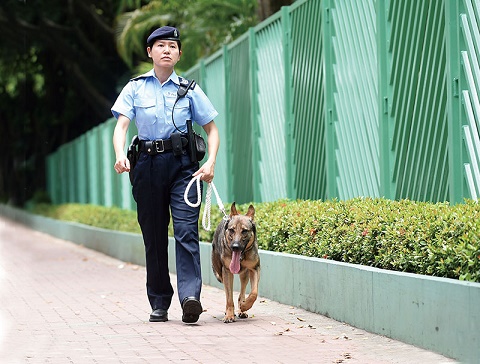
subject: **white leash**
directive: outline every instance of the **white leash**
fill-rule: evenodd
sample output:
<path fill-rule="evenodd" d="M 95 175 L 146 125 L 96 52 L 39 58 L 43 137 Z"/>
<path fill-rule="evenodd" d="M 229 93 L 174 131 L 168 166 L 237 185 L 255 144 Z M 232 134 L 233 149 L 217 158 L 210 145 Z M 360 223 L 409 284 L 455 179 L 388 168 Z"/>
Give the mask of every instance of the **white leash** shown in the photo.
<path fill-rule="evenodd" d="M 219 208 L 222 212 L 225 220 L 227 217 L 224 206 L 216 188 L 212 180 L 208 185 L 205 201 L 205 205 L 202 222 L 202 226 L 206 231 L 210 231 L 211 225 L 211 194 L 213 189 Z M 201 190 L 200 179 L 202 175 L 199 175 L 192 178 L 192 179 L 187 186 L 184 195 L 184 199 L 187 205 L 191 207 L 196 207 L 200 206 L 201 202 Z M 197 199 L 196 203 L 193 203 L 188 200 L 188 193 L 190 189 L 194 182 L 196 182 L 197 192 Z M 208 221 L 206 224 L 206 220 Z"/>

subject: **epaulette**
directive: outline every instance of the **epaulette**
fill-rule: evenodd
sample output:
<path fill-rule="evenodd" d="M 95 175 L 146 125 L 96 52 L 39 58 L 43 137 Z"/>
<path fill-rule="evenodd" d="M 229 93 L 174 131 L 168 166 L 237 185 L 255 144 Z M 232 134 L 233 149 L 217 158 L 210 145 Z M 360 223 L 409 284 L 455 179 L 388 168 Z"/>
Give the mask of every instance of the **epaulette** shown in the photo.
<path fill-rule="evenodd" d="M 130 79 L 130 81 L 133 81 L 138 80 L 143 78 L 147 78 L 151 76 L 147 73 L 144 74 L 140 75 Z"/>

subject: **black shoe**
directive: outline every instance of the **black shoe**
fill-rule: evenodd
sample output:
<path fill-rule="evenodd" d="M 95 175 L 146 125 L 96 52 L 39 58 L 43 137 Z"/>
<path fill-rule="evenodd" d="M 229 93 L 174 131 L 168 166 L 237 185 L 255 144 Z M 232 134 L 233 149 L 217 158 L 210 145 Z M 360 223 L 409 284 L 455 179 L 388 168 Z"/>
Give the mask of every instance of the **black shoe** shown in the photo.
<path fill-rule="evenodd" d="M 200 315 L 203 311 L 200 301 L 193 297 L 186 297 L 182 302 L 182 307 L 183 311 L 182 320 L 185 323 L 194 323 L 198 321 Z"/>
<path fill-rule="evenodd" d="M 149 321 L 152 322 L 163 322 L 168 321 L 168 313 L 166 310 L 160 309 L 154 309 L 150 315 L 150 317 Z"/>

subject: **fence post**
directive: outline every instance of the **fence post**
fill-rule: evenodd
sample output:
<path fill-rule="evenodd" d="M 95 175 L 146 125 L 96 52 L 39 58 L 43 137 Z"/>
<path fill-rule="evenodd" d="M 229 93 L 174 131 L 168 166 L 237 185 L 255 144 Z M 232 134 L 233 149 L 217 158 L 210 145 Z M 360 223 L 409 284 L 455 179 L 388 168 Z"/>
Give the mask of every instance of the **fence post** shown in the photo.
<path fill-rule="evenodd" d="M 335 124 L 336 116 L 334 96 L 334 90 L 335 84 L 333 79 L 334 75 L 333 70 L 334 59 L 332 42 L 333 32 L 333 26 L 331 22 L 331 12 L 332 4 L 331 0 L 324 0 L 323 14 L 322 19 L 324 19 L 323 28 L 324 40 L 323 38 L 325 60 L 324 64 L 325 90 L 325 137 L 326 171 L 326 198 L 334 198 L 338 197 L 337 181 L 337 171 L 335 147 L 336 143 Z"/>
<path fill-rule="evenodd" d="M 224 71 L 225 102 L 224 108 L 225 112 L 224 118 L 225 118 L 225 129 L 226 140 L 220 142 L 225 143 L 226 147 L 226 161 L 227 169 L 226 174 L 228 177 L 228 186 L 227 201 L 234 201 L 234 191 L 231 185 L 233 183 L 232 178 L 232 163 L 233 159 L 232 142 L 231 111 L 231 103 L 229 94 L 231 86 L 230 83 L 230 64 L 229 59 L 228 48 L 225 44 L 222 49 L 222 56 Z"/>
<path fill-rule="evenodd" d="M 448 113 L 448 125 L 449 191 L 451 203 L 459 203 L 463 201 L 464 172 L 463 168 L 462 157 L 463 142 L 461 133 L 462 129 L 462 124 L 460 115 L 461 111 L 460 87 L 460 48 L 459 44 L 460 40 L 459 33 L 460 26 L 459 21 L 459 0 L 453 1 L 445 0 L 445 15 L 447 27 L 446 32 L 447 78 L 448 103 L 447 107 Z"/>
<path fill-rule="evenodd" d="M 391 92 L 388 81 L 390 72 L 391 56 L 390 52 L 388 51 L 390 32 L 388 17 L 390 2 L 388 1 L 376 1 L 377 44 L 378 80 L 378 115 L 379 121 L 379 164 L 380 184 L 379 188 L 380 196 L 389 199 L 395 199 L 395 185 L 393 181 L 393 170 L 394 154 L 391 148 L 393 136 L 393 132 L 390 126 L 391 96 Z"/>
<path fill-rule="evenodd" d="M 252 122 L 251 129 L 252 166 L 252 177 L 253 181 L 252 185 L 253 199 L 255 201 L 262 201 L 261 188 L 260 190 L 261 180 L 261 175 L 259 169 L 259 161 L 261 157 L 260 155 L 259 142 L 258 144 L 260 129 L 259 131 L 258 104 L 258 99 L 257 95 L 258 91 L 257 67 L 256 56 L 257 58 L 256 49 L 257 46 L 256 41 L 256 34 L 254 28 L 249 28 L 248 38 L 249 44 L 250 82 L 250 96 L 251 104 L 250 117 Z"/>
<path fill-rule="evenodd" d="M 295 183 L 294 144 L 293 134 L 294 128 L 294 119 L 292 109 L 292 87 L 291 42 L 291 30 L 290 7 L 285 6 L 281 8 L 281 21 L 283 33 L 282 41 L 283 45 L 284 79 L 285 89 L 284 93 L 285 135 L 285 145 L 286 149 L 285 153 L 286 187 L 287 196 L 289 199 L 293 199 L 297 198 Z"/>

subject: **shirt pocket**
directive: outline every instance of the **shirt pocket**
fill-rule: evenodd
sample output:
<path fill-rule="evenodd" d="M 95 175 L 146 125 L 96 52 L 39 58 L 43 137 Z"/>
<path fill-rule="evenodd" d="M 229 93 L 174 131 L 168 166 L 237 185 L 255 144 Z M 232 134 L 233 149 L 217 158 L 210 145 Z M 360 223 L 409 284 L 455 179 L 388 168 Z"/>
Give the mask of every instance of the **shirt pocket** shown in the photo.
<path fill-rule="evenodd" d="M 165 97 L 165 102 L 167 115 L 168 115 L 167 119 L 171 123 L 172 111 L 174 107 L 174 113 L 173 115 L 175 123 L 177 127 L 184 126 L 187 119 L 191 119 L 190 108 L 190 104 L 189 99 L 185 97 L 181 98 L 175 103 L 177 97 Z"/>
<path fill-rule="evenodd" d="M 137 123 L 142 124 L 154 124 L 156 121 L 156 114 L 155 116 L 156 108 L 156 102 L 155 98 L 135 98 L 134 101 L 135 115 Z"/>

